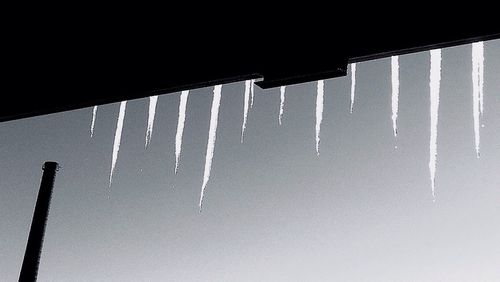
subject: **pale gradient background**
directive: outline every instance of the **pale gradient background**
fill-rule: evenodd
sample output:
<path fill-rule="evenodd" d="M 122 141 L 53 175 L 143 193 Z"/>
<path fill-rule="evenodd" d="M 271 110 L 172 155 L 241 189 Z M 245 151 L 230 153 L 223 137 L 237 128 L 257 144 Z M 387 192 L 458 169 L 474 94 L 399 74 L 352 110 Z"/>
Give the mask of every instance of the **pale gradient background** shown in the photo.
<path fill-rule="evenodd" d="M 39 273 L 40 281 L 500 281 L 500 44 L 498 40 L 485 43 L 485 126 L 481 131 L 481 159 L 475 158 L 472 116 L 471 45 L 447 49 L 443 53 L 436 189 L 437 201 L 432 203 L 428 166 L 429 152 L 429 52 L 400 57 L 401 82 L 398 141 L 392 135 L 390 92 L 390 58 L 358 64 L 356 99 L 353 114 L 349 114 L 350 77 L 326 80 L 324 116 L 321 134 L 321 157 L 316 157 L 314 136 L 316 83 L 287 87 L 283 126 L 278 125 L 279 89 L 256 90 L 255 102 L 248 119 L 245 143 L 240 144 L 244 83 L 224 85 L 212 174 L 206 193 L 203 213 L 197 211 L 202 180 L 212 95 L 212 88 L 193 90 L 189 98 L 180 173 L 174 177 L 174 144 L 179 93 L 160 96 L 151 146 L 144 150 L 148 99 L 129 101 L 125 118 L 122 143 L 110 196 L 107 189 L 118 104 L 99 107 L 93 140 L 89 135 L 92 108 L 0 124 L 0 281 L 17 281 L 41 176 L 41 166 L 45 160 L 56 160 L 63 165 L 56 181 Z"/>

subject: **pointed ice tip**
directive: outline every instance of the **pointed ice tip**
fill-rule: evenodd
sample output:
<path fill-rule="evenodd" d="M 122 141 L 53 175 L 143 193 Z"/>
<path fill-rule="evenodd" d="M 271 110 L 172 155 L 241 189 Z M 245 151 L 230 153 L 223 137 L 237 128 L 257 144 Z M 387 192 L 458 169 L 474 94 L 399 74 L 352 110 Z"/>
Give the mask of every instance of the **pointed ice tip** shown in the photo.
<path fill-rule="evenodd" d="M 147 149 L 150 144 L 151 140 L 151 132 L 148 132 L 146 135 L 145 145 L 145 149 Z"/>

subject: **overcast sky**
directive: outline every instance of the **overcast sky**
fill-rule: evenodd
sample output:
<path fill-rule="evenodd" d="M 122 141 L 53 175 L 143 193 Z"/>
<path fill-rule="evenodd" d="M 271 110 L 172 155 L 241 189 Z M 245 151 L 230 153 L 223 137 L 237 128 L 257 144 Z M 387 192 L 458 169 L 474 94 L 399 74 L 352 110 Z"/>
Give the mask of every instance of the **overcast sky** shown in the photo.
<path fill-rule="evenodd" d="M 21 266 L 44 161 L 56 160 L 63 166 L 57 177 L 39 271 L 40 281 L 500 281 L 500 40 L 485 42 L 485 109 L 481 134 L 481 159 L 475 157 L 472 106 L 471 45 L 467 45 L 443 50 L 436 186 L 436 202 L 432 201 L 429 173 L 429 51 L 400 57 L 400 82 L 399 133 L 397 141 L 392 134 L 390 58 L 358 64 L 354 112 L 349 114 L 350 76 L 325 81 L 324 115 L 321 130 L 320 158 L 315 153 L 315 82 L 287 87 L 283 123 L 278 125 L 279 89 L 262 90 L 256 86 L 254 106 L 250 110 L 244 144 L 240 143 L 243 104 L 244 82 L 223 86 L 212 174 L 205 193 L 203 212 L 199 213 L 198 204 L 203 174 L 213 88 L 196 89 L 190 92 L 179 173 L 174 175 L 174 143 L 178 111 L 179 93 L 160 96 L 151 144 L 144 148 L 149 99 L 132 100 L 127 104 L 122 141 L 112 188 L 107 190 L 119 103 L 99 106 L 94 136 L 90 138 L 91 108 L 15 121 L 0 123 L 0 281 L 17 281 Z"/>

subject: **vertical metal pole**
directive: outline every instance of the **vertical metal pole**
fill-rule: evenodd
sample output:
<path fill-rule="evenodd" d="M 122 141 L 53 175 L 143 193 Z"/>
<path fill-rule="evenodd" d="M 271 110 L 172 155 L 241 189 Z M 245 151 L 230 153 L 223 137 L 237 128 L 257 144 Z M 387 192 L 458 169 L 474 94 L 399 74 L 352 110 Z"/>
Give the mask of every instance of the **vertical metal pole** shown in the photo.
<path fill-rule="evenodd" d="M 19 278 L 19 282 L 29 282 L 36 281 L 41 253 L 43 244 L 45 229 L 49 212 L 51 199 L 56 172 L 60 168 L 57 162 L 45 162 L 43 168 L 43 174 L 38 195 L 31 226 L 22 266 Z"/>

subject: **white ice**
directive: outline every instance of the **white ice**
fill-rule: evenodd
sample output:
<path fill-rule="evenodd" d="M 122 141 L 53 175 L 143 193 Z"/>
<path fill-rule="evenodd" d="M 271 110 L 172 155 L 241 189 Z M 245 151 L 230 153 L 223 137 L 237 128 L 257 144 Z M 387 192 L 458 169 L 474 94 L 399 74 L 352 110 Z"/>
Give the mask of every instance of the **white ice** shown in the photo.
<path fill-rule="evenodd" d="M 282 119 L 284 111 L 285 96 L 286 86 L 281 86 L 280 89 L 280 101 L 279 116 L 278 120 L 280 125 L 282 124 Z"/>
<path fill-rule="evenodd" d="M 113 145 L 112 160 L 110 175 L 109 180 L 109 187 L 111 187 L 113 175 L 115 170 L 115 167 L 117 159 L 120 146 L 122 133 L 124 119 L 125 115 L 126 105 L 127 101 L 124 101 L 120 103 L 120 107 L 119 112 Z"/>
<path fill-rule="evenodd" d="M 243 143 L 244 139 L 244 132 L 245 132 L 248 115 L 249 106 L 250 94 L 251 85 L 252 81 L 250 80 L 246 80 L 245 83 L 244 102 L 244 107 L 243 120 L 241 132 L 241 143 Z"/>
<path fill-rule="evenodd" d="M 435 200 L 435 176 L 436 172 L 437 152 L 437 133 L 438 123 L 439 101 L 439 97 L 441 74 L 441 49 L 430 50 L 431 59 L 430 64 L 431 64 L 430 69 L 430 120 L 431 124 L 430 131 L 431 131 L 430 138 L 430 149 L 429 147 L 430 157 L 429 165 L 431 182 L 433 200 Z"/>
<path fill-rule="evenodd" d="M 158 97 L 159 96 L 151 96 L 149 100 L 149 107 L 148 122 L 146 134 L 145 147 L 146 149 L 149 144 L 150 143 L 153 130 L 156 108 Z"/>
<path fill-rule="evenodd" d="M 352 63 L 351 66 L 351 96 L 350 113 L 354 112 L 353 111 L 354 102 L 355 96 L 356 78 L 356 63 Z"/>
<path fill-rule="evenodd" d="M 473 107 L 474 129 L 475 145 L 477 159 L 480 157 L 480 120 L 482 117 L 484 108 L 483 103 L 484 70 L 484 49 L 483 42 L 477 42 L 472 44 L 472 68 L 473 98 Z"/>
<path fill-rule="evenodd" d="M 206 156 L 205 164 L 203 181 L 200 198 L 199 206 L 201 212 L 202 207 L 205 189 L 210 177 L 211 168 L 215 145 L 216 138 L 216 134 L 218 122 L 218 117 L 221 98 L 221 93 L 222 85 L 218 85 L 214 87 L 213 94 L 213 98 L 211 110 L 211 114 L 208 140 Z"/>
<path fill-rule="evenodd" d="M 320 132 L 322 119 L 323 117 L 323 110 L 324 90 L 324 81 L 320 79 L 317 83 L 317 88 L 316 109 L 316 150 L 318 157 L 319 155 L 320 134 Z"/>
<path fill-rule="evenodd" d="M 91 129 L 90 127 L 91 138 L 93 137 L 95 124 L 96 117 L 98 106 L 94 106 L 93 109 L 92 114 Z"/>
<path fill-rule="evenodd" d="M 478 68 L 479 74 L 479 95 L 480 111 L 481 117 L 482 117 L 484 110 L 484 105 L 483 101 L 484 95 L 484 66 L 484 44 L 483 42 L 474 43 L 478 46 L 477 51 L 479 60 L 478 64 L 479 64 Z"/>
<path fill-rule="evenodd" d="M 175 174 L 177 173 L 178 169 L 181 152 L 184 127 L 185 121 L 187 101 L 188 100 L 189 90 L 186 90 L 181 93 L 180 97 L 179 108 L 179 112 L 177 128 L 175 140 L 175 158 L 176 156 L 175 165 Z"/>
<path fill-rule="evenodd" d="M 399 57 L 397 56 L 392 56 L 391 59 L 391 73 L 392 95 L 392 116 L 393 132 L 395 137 L 397 137 L 397 119 L 398 115 L 399 93 Z"/>

